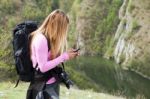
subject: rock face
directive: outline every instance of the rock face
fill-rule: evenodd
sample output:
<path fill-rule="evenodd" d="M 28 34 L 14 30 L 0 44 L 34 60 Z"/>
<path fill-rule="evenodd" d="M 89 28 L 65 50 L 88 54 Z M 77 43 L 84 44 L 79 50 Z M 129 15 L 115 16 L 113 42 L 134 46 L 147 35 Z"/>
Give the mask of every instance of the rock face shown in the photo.
<path fill-rule="evenodd" d="M 103 0 L 81 0 L 83 1 L 79 4 L 80 6 L 78 12 L 78 14 L 76 14 L 76 20 L 75 22 L 76 26 L 75 33 L 77 33 L 79 40 L 78 38 L 79 43 L 78 45 L 82 46 L 82 52 L 80 53 L 87 55 L 99 55 L 99 54 L 109 59 L 112 58 L 117 62 L 115 63 L 121 64 L 123 68 L 133 70 L 143 75 L 150 76 L 150 74 L 148 71 L 150 68 L 149 63 L 150 65 L 150 10 L 150 0 L 123 0 L 120 5 L 117 0 L 107 1 L 107 2 Z M 118 24 L 118 19 L 116 18 L 119 18 L 120 22 Z M 112 9 L 116 9 L 117 10 L 112 10 Z M 117 17 L 113 17 L 116 15 Z M 113 24 L 108 24 L 111 23 Z"/>
<path fill-rule="evenodd" d="M 150 54 L 150 5 L 150 1 L 148 0 L 142 0 L 144 1 L 138 0 L 124 0 L 124 1 L 119 11 L 119 16 L 120 22 L 118 26 L 117 30 L 115 34 L 114 40 L 115 44 L 115 49 L 113 54 L 116 62 L 128 67 L 135 71 L 145 75 L 150 76 L 150 75 L 147 70 L 150 70 L 149 62 Z"/>
<path fill-rule="evenodd" d="M 116 46 L 114 52 L 114 58 L 117 63 L 125 62 L 124 63 L 125 65 L 126 61 L 127 63 L 129 59 L 133 58 L 133 52 L 135 49 L 134 44 L 133 46 L 133 42 L 130 41 L 132 40 L 126 40 L 130 38 L 129 36 L 131 36 L 128 34 L 134 32 L 132 31 L 133 27 L 132 21 L 133 19 L 130 13 L 129 14 L 129 10 L 127 9 L 129 5 L 129 3 L 130 3 L 132 2 L 128 0 L 124 0 L 124 1 L 121 7 L 119 12 L 120 24 L 118 26 L 114 39 L 116 42 Z M 125 59 L 122 59 L 123 58 Z"/>

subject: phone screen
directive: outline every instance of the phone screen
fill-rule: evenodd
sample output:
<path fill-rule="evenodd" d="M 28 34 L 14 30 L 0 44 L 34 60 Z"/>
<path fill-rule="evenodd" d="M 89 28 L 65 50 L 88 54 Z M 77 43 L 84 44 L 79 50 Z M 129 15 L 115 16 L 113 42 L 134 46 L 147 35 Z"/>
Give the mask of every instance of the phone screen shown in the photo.
<path fill-rule="evenodd" d="M 80 50 L 80 48 L 79 48 L 74 51 L 75 52 L 76 52 Z"/>

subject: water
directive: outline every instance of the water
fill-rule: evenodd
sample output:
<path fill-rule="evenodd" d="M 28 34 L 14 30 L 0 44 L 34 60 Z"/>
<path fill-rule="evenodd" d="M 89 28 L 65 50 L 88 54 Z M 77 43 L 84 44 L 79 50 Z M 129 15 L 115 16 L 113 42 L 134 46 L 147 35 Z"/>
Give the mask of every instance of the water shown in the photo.
<path fill-rule="evenodd" d="M 83 73 L 96 84 L 98 88 L 94 89 L 95 88 L 91 88 L 95 90 L 95 91 L 109 93 L 111 94 L 124 96 L 128 98 L 145 98 L 149 99 L 150 97 L 150 93 L 149 95 L 150 89 L 150 80 L 147 79 L 131 71 L 125 70 L 123 70 L 120 66 L 116 64 L 112 61 L 104 59 L 100 57 L 81 57 L 66 64 L 72 66 L 75 70 L 80 71 Z"/>

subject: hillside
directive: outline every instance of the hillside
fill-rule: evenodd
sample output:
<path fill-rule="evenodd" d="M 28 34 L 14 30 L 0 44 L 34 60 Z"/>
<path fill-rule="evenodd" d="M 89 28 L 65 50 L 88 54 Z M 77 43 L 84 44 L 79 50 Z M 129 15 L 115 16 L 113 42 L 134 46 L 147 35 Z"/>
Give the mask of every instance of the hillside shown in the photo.
<path fill-rule="evenodd" d="M 69 16 L 70 20 L 70 24 L 69 31 L 68 35 L 69 47 L 78 46 L 76 47 L 81 47 L 81 57 L 78 58 L 70 62 L 66 63 L 66 69 L 70 74 L 71 78 L 75 83 L 78 88 L 84 90 L 84 89 L 91 90 L 98 92 L 107 94 L 118 95 L 124 96 L 128 98 L 137 98 L 141 97 L 145 99 L 150 97 L 150 71 L 149 73 L 150 67 L 150 51 L 150 26 L 150 0 L 0 0 L 0 47 L 0 82 L 6 81 L 10 81 L 14 82 L 17 78 L 14 63 L 12 47 L 12 32 L 14 28 L 17 24 L 26 20 L 32 20 L 36 21 L 40 24 L 44 19 L 52 10 L 57 9 L 61 9 Z M 94 92 L 96 96 L 98 94 Z"/>

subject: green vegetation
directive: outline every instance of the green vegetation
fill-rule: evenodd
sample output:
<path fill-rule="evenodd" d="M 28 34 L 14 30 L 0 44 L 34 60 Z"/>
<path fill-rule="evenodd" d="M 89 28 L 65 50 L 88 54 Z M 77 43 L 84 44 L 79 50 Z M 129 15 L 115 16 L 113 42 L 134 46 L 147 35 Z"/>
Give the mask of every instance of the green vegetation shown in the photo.
<path fill-rule="evenodd" d="M 17 4 L 19 4 L 17 3 L 17 0 L 2 0 L 0 2 L 1 3 L 0 10 L 2 14 L 3 11 L 5 14 L 13 14 L 15 10 L 14 9 L 17 8 Z M 17 4 L 16 4 L 17 3 Z"/>
<path fill-rule="evenodd" d="M 94 99 L 92 98 L 96 99 L 100 99 L 98 98 L 103 99 L 122 99 L 122 97 L 118 97 L 107 94 L 102 93 L 98 93 L 94 92 L 91 90 L 81 90 L 74 88 L 69 89 L 71 90 L 66 89 L 64 86 L 60 86 L 60 99 Z M 6 82 L 4 83 L 0 83 L 1 84 L 0 89 L 1 89 L 0 92 L 0 98 L 3 99 L 18 99 L 18 96 L 21 99 L 25 99 L 26 95 L 26 91 L 28 87 L 29 83 L 20 83 L 17 88 L 14 88 L 14 86 L 15 84 L 10 82 Z"/>
<path fill-rule="evenodd" d="M 113 36 L 119 22 L 118 15 L 118 9 L 120 6 L 122 2 L 119 0 L 115 0 L 111 1 L 107 0 L 83 0 L 81 3 L 81 0 L 75 0 L 75 2 L 73 4 L 71 12 L 69 12 L 69 14 L 72 18 L 73 16 L 73 23 L 70 25 L 74 24 L 73 25 L 70 30 L 70 34 L 73 35 L 72 37 L 71 35 L 71 40 L 75 41 L 75 37 L 74 39 L 72 39 L 75 34 L 75 36 L 77 36 L 79 32 L 80 36 L 80 37 L 83 41 L 82 43 L 87 46 L 82 46 L 86 49 L 84 53 L 87 55 L 89 54 L 92 55 L 104 55 L 105 53 L 110 54 L 107 56 L 112 56 L 113 49 L 110 48 L 114 45 L 112 45 Z M 75 29 L 74 27 L 75 25 L 76 27 Z M 111 44 L 111 47 L 107 47 L 110 46 Z M 79 20 L 76 20 L 77 19 Z M 106 45 L 107 44 L 109 45 Z"/>
<path fill-rule="evenodd" d="M 112 56 L 113 50 L 111 45 L 112 45 L 113 33 L 114 33 L 119 20 L 118 21 L 117 11 L 121 4 L 121 0 L 113 0 L 112 2 L 108 1 L 102 1 L 102 2 L 98 0 L 90 2 L 85 0 L 65 0 L 67 1 L 59 0 L 37 0 L 28 2 L 30 1 L 28 0 L 24 1 L 10 0 L 1 0 L 0 2 L 1 4 L 0 9 L 3 9 L 0 11 L 0 15 L 2 15 L 2 20 L 0 20 L 0 22 L 4 25 L 0 27 L 0 31 L 2 31 L 0 35 L 1 39 L 0 40 L 2 45 L 4 44 L 6 37 L 10 37 L 8 41 L 10 41 L 12 37 L 11 38 L 12 34 L 11 33 L 16 24 L 20 23 L 21 21 L 28 20 L 33 20 L 38 21 L 40 24 L 46 16 L 50 13 L 52 9 L 60 8 L 62 9 L 69 14 L 71 22 L 70 23 L 71 26 L 69 30 L 69 42 L 70 40 L 69 46 L 73 46 L 76 39 L 77 34 L 75 33 L 80 33 L 77 28 L 78 22 L 81 18 L 82 20 L 84 17 L 86 22 L 81 26 L 85 27 L 82 32 L 81 36 L 86 40 L 85 44 L 88 45 L 84 47 L 87 49 L 87 54 L 97 54 L 101 55 L 106 53 L 108 56 Z M 0 49 L 1 53 L 8 53 L 2 55 L 8 57 L 6 56 L 12 55 L 12 53 L 6 50 L 9 48 L 11 48 L 11 44 L 8 45 L 6 49 L 5 49 L 1 48 Z M 3 12 L 8 16 L 3 16 L 5 15 L 1 13 Z M 107 34 L 111 34 L 107 36 Z M 89 39 L 92 38 L 94 39 Z M 91 43 L 94 42 L 96 43 Z"/>
<path fill-rule="evenodd" d="M 11 43 L 12 35 L 12 31 L 16 24 L 17 24 L 25 20 L 34 20 L 40 23 L 41 23 L 46 16 L 51 12 L 51 10 L 58 8 L 63 9 L 67 14 L 68 12 L 71 21 L 70 22 L 69 37 L 69 41 L 70 41 L 69 45 L 72 46 L 75 44 L 77 33 L 80 33 L 80 35 L 87 42 L 84 42 L 86 46 L 83 47 L 88 50 L 84 53 L 95 55 L 97 54 L 102 55 L 106 54 L 105 53 L 109 56 L 112 56 L 113 51 L 112 44 L 113 35 L 117 26 L 118 22 L 119 22 L 117 14 L 119 8 L 121 4 L 121 0 L 114 0 L 110 2 L 109 0 L 103 1 L 95 0 L 90 2 L 85 0 L 60 0 L 34 0 L 32 1 L 28 0 L 24 1 L 12 0 L 1 0 L 0 3 L 0 14 L 2 18 L 1 17 L 0 23 L 4 25 L 0 25 L 0 45 L 5 45 L 5 48 L 0 48 L 0 52 L 1 60 L 0 62 L 4 60 L 7 65 L 11 60 L 11 67 L 13 63 L 12 59 L 13 59 L 12 47 Z M 82 20 L 86 21 L 82 24 L 83 30 L 80 31 L 80 27 L 76 29 Z M 9 60 L 4 57 L 9 57 L 10 55 Z"/>
<path fill-rule="evenodd" d="M 140 56 L 138 60 L 141 60 L 139 61 L 138 62 L 136 58 L 131 61 L 129 65 L 130 69 L 132 69 L 138 72 L 142 75 L 146 75 L 145 74 L 147 75 L 145 76 L 149 78 L 150 76 L 150 72 L 147 72 L 147 70 L 150 70 L 150 67 L 148 67 L 150 63 L 149 59 L 150 61 L 150 57 L 149 54 L 145 54 L 144 52 L 144 54 L 141 58 Z"/>
<path fill-rule="evenodd" d="M 133 5 L 132 0 L 129 0 L 128 4 L 128 8 L 127 8 L 130 13 L 132 13 L 132 11 L 136 8 L 134 4 Z"/>
<path fill-rule="evenodd" d="M 150 87 L 149 82 L 150 84 L 150 80 L 144 78 L 139 75 L 138 75 L 133 72 L 121 69 L 121 67 L 120 66 L 115 64 L 113 61 L 109 61 L 105 59 L 99 57 L 95 57 L 87 56 L 86 58 L 84 57 L 80 57 L 76 59 L 76 61 L 69 62 L 66 64 L 68 67 L 72 67 L 75 70 L 82 74 L 86 75 L 86 77 L 90 79 L 88 83 L 86 82 L 88 81 L 83 81 L 87 83 L 77 82 L 75 83 L 77 84 L 81 84 L 80 88 L 83 89 L 84 89 L 84 85 L 85 86 L 90 82 L 97 86 L 97 90 L 93 87 L 92 89 L 99 92 L 108 93 L 115 95 L 124 96 L 128 98 L 143 97 L 147 98 L 150 97 L 149 93 L 150 89 L 149 89 Z M 79 78 L 74 78 L 72 79 L 76 81 Z M 70 75 L 73 76 L 75 75 L 71 73 Z M 90 87 L 91 86 L 87 87 L 90 88 Z"/>
<path fill-rule="evenodd" d="M 135 34 L 143 27 L 147 25 L 141 26 L 141 23 L 144 24 L 145 17 L 146 15 L 142 17 L 142 20 L 136 20 L 141 17 L 138 13 L 134 12 L 138 8 L 140 14 L 140 5 L 144 5 L 146 9 L 142 9 L 144 13 L 150 8 L 148 4 L 145 6 L 146 3 L 143 2 L 139 5 L 140 0 L 127 0 L 128 3 L 123 10 L 124 14 L 128 13 L 127 17 L 120 20 L 121 24 L 116 37 L 114 41 L 114 36 L 117 29 L 119 23 L 118 12 L 123 1 L 121 0 L 0 0 L 0 36 L 0 74 L 0 80 L 5 81 L 13 81 L 17 79 L 16 73 L 14 68 L 14 64 L 12 48 L 11 39 L 12 41 L 12 31 L 16 24 L 26 20 L 33 20 L 38 21 L 39 25 L 49 13 L 53 10 L 58 8 L 63 10 L 66 12 L 70 19 L 69 37 L 68 37 L 70 48 L 77 42 L 75 42 L 79 33 L 79 38 L 81 38 L 83 44 L 82 48 L 85 49 L 84 53 L 85 57 L 81 57 L 73 61 L 66 63 L 67 67 L 66 68 L 78 88 L 83 89 L 91 89 L 94 91 L 112 94 L 114 95 L 121 96 L 119 95 L 129 98 L 135 98 L 140 99 L 149 98 L 150 96 L 148 92 L 150 92 L 149 80 L 146 79 L 132 72 L 123 70 L 110 59 L 114 58 L 113 54 L 116 46 L 115 44 L 120 37 L 120 36 L 124 36 L 126 41 L 131 41 L 137 45 L 138 45 L 148 49 L 142 49 L 143 54 L 138 56 L 134 59 L 131 59 L 128 65 L 129 69 L 133 69 L 140 73 L 145 74 L 149 77 L 150 75 L 149 70 L 149 52 L 148 48 L 143 46 L 149 44 L 142 41 L 141 46 L 140 42 L 133 42 L 137 39 L 144 39 L 143 33 L 147 33 L 148 36 L 148 31 L 144 32 L 138 34 L 136 38 Z M 123 53 L 120 57 L 121 62 L 123 63 L 126 57 Z M 103 56 L 111 60 L 109 61 L 104 59 L 100 57 L 90 57 L 95 55 L 96 56 Z M 133 17 L 134 14 L 134 18 L 129 23 L 128 17 Z M 132 30 L 127 32 L 125 28 L 129 28 Z M 26 90 L 22 90 L 20 95 L 23 96 L 23 92 Z M 135 35 L 134 39 L 131 38 Z M 26 85 L 22 87 L 23 89 Z M 21 90 L 20 88 L 16 90 Z"/>
<path fill-rule="evenodd" d="M 132 25 L 132 29 L 134 33 L 136 30 L 136 33 L 139 29 L 141 27 L 135 19 L 133 19 Z"/>

